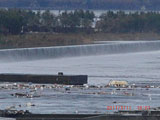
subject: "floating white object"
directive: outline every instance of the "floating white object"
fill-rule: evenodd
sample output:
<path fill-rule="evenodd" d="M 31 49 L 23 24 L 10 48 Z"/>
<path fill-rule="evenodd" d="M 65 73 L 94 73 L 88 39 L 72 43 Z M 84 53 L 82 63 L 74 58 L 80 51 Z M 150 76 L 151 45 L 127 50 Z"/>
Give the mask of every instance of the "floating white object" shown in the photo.
<path fill-rule="evenodd" d="M 128 85 L 128 82 L 126 81 L 117 81 L 113 80 L 109 82 L 109 86 L 114 86 L 119 87 L 120 86 L 124 87 Z"/>

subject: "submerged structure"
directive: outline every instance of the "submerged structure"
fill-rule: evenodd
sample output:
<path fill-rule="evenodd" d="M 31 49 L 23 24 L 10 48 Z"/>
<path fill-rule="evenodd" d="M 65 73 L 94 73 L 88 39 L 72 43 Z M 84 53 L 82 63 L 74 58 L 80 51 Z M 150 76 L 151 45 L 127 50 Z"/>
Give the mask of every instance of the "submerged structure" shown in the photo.
<path fill-rule="evenodd" d="M 63 75 L 63 73 L 58 73 L 58 75 L 46 75 L 30 74 L 0 74 L 0 82 L 27 82 L 43 84 L 56 84 L 73 85 L 80 85 L 87 84 L 87 82 L 88 76 L 86 75 Z"/>

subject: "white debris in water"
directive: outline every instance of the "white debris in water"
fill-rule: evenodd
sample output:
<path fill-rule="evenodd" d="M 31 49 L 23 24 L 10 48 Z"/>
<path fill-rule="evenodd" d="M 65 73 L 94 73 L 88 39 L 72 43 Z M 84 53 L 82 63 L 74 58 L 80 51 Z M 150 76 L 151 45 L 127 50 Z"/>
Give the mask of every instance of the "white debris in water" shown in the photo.
<path fill-rule="evenodd" d="M 16 73 L 49 74 L 57 74 L 57 72 L 62 71 L 66 74 L 87 74 L 89 77 L 89 84 L 82 88 L 80 86 L 78 89 L 73 86 L 68 88 L 71 90 L 65 90 L 65 86 L 59 85 L 46 85 L 45 87 L 39 85 L 27 85 L 23 84 L 11 85 L 8 83 L 3 87 L 0 83 L 1 92 L 0 96 L 1 108 L 6 108 L 6 106 L 10 106 L 17 105 L 29 102 L 36 103 L 36 107 L 27 108 L 31 110 L 31 111 L 51 113 L 67 113 L 65 112 L 73 113 L 78 109 L 79 112 L 83 111 L 87 111 L 91 113 L 96 110 L 101 113 L 106 113 L 106 105 L 112 105 L 114 101 L 117 101 L 113 104 L 123 103 L 123 105 L 131 105 L 136 107 L 135 105 L 145 106 L 149 105 L 152 107 L 160 107 L 159 101 L 160 97 L 159 91 L 160 85 L 160 71 L 159 73 L 160 65 L 160 51 L 158 51 L 160 47 L 154 47 L 158 50 L 152 51 L 148 51 L 154 48 L 153 44 L 148 44 L 148 46 L 144 47 L 142 42 L 136 44 L 139 48 L 142 47 L 147 50 L 143 52 L 136 52 L 136 49 L 131 51 L 132 43 L 129 44 L 127 48 L 122 46 L 116 45 L 114 47 L 121 50 L 126 48 L 128 50 L 127 53 L 120 51 L 122 52 L 119 54 L 98 55 L 94 56 L 83 56 L 66 58 L 62 58 L 56 59 L 54 58 L 48 59 L 45 55 L 43 60 L 33 60 L 31 61 L 27 60 L 31 57 L 24 59 L 29 61 L 14 61 L 6 63 L 0 61 L 0 73 Z M 111 79 L 118 80 L 123 80 L 127 81 L 132 86 L 129 88 L 120 89 L 114 88 L 102 88 L 99 86 L 106 86 Z M 39 92 L 40 97 L 36 97 L 32 99 L 24 97 L 15 97 L 10 95 L 11 93 L 22 92 L 26 92 L 26 89 L 28 89 L 30 95 L 31 94 L 29 90 L 35 90 L 35 92 Z M 136 88 L 137 83 L 144 86 L 144 88 Z M 151 102 L 148 95 L 148 91 L 152 95 Z M 128 53 L 129 50 L 133 53 Z M 40 91 L 41 87 L 44 89 Z M 27 109 L 22 106 L 21 108 Z M 150 87 L 153 86 L 153 88 Z"/>

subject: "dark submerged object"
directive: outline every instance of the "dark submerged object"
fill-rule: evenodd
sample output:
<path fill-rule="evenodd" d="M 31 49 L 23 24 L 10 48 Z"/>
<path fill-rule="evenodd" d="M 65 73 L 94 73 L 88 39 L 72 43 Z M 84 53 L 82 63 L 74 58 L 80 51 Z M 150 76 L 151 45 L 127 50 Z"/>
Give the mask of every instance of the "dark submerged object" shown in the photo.
<path fill-rule="evenodd" d="M 87 82 L 88 76 L 86 75 L 65 75 L 61 72 L 59 73 L 57 74 L 59 75 L 46 75 L 30 74 L 0 74 L 0 82 L 27 82 L 43 84 L 56 84 L 73 85 L 80 85 L 87 84 Z"/>

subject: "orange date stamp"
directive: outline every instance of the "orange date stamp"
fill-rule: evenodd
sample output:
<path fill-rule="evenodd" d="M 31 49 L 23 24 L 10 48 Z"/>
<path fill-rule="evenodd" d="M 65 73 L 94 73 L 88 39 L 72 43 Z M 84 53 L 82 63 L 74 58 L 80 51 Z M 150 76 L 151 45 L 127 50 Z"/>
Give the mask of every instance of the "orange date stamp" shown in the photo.
<path fill-rule="evenodd" d="M 131 106 L 127 106 L 119 105 L 121 106 L 116 105 L 114 106 L 107 106 L 107 110 L 132 110 L 132 107 Z M 136 106 L 137 108 L 137 110 L 150 110 L 150 106 Z"/>

